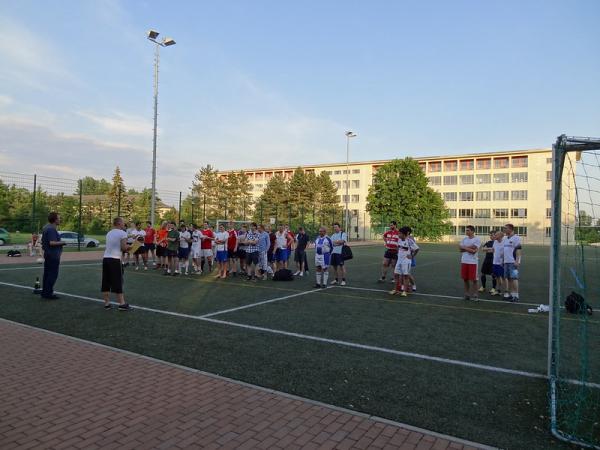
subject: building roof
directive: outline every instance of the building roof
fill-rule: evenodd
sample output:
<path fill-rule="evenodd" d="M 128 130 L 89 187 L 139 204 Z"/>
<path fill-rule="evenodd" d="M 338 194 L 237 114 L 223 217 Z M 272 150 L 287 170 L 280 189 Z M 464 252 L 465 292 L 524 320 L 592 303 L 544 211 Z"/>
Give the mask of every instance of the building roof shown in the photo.
<path fill-rule="evenodd" d="M 474 158 L 496 157 L 503 156 L 516 156 L 537 153 L 544 153 L 551 152 L 551 148 L 542 148 L 538 149 L 516 150 L 491 152 L 460 154 L 419 157 L 414 157 L 418 162 L 424 161 L 447 160 Z M 328 163 L 305 165 L 270 167 L 247 168 L 241 169 L 221 170 L 216 173 L 220 174 L 237 173 L 242 171 L 247 172 L 274 171 L 292 171 L 300 167 L 305 169 L 307 168 L 322 169 L 334 166 L 346 166 L 346 162 L 339 162 L 337 163 Z M 392 161 L 392 159 L 387 159 L 383 160 L 352 161 L 348 163 L 350 166 L 363 165 L 381 165 Z M 410 157 L 408 154 L 404 157 Z"/>

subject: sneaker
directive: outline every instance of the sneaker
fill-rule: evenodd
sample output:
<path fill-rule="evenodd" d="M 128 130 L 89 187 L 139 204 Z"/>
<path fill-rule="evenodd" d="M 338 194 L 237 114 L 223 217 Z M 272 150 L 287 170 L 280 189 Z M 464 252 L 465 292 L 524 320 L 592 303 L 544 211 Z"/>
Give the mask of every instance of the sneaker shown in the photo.
<path fill-rule="evenodd" d="M 267 280 L 268 278 L 266 272 L 264 275 L 263 273 L 262 280 Z"/>
<path fill-rule="evenodd" d="M 416 285 L 413 285 L 412 290 L 414 292 L 418 291 L 417 290 L 417 289 Z"/>
<path fill-rule="evenodd" d="M 317 283 L 317 284 L 314 285 L 314 288 L 320 288 L 321 286 L 321 285 Z"/>
<path fill-rule="evenodd" d="M 337 285 L 338 283 L 339 282 L 335 279 L 331 281 L 330 285 Z"/>
<path fill-rule="evenodd" d="M 135 271 L 139 271 L 139 266 L 136 266 L 135 269 Z"/>
<path fill-rule="evenodd" d="M 146 265 L 144 268 L 144 271 L 147 271 L 148 269 L 148 268 Z"/>
<path fill-rule="evenodd" d="M 496 289 L 492 288 L 489 292 L 489 294 L 493 296 L 497 294 L 497 293 Z"/>
<path fill-rule="evenodd" d="M 300 272 L 299 275 L 301 277 L 303 277 L 304 276 L 304 272 Z"/>
<path fill-rule="evenodd" d="M 485 289 L 483 286 L 479 288 L 478 291 L 479 292 L 484 292 L 485 290 Z"/>
<path fill-rule="evenodd" d="M 400 293 L 400 291 L 398 291 L 394 289 L 394 290 L 389 291 L 389 294 L 392 295 L 396 295 Z"/>
<path fill-rule="evenodd" d="M 325 284 L 321 284 L 321 288 L 324 289 L 327 287 Z"/>
<path fill-rule="evenodd" d="M 479 302 L 479 300 L 478 296 L 473 296 L 472 295 L 471 300 L 475 302 Z"/>
<path fill-rule="evenodd" d="M 294 274 L 294 276 L 296 276 L 300 275 L 301 272 L 300 271 L 296 271 Z"/>
<path fill-rule="evenodd" d="M 503 300 L 508 301 L 512 301 L 512 296 L 508 295 L 504 295 L 503 298 Z"/>
<path fill-rule="evenodd" d="M 110 304 L 106 304 L 102 307 L 106 310 L 108 310 L 112 309 L 112 305 L 109 303 Z"/>
<path fill-rule="evenodd" d="M 379 284 L 380 283 L 386 282 L 384 281 L 386 280 L 385 277 L 380 277 L 378 280 Z"/>
<path fill-rule="evenodd" d="M 130 311 L 132 309 L 128 303 L 124 303 L 126 304 L 119 305 L 118 308 L 119 311 Z"/>
<path fill-rule="evenodd" d="M 516 303 L 519 302 L 519 297 L 513 296 L 510 298 L 510 302 L 512 303 Z"/>
<path fill-rule="evenodd" d="M 400 296 L 405 297 L 407 297 L 407 292 L 405 291 L 401 291 Z"/>
<path fill-rule="evenodd" d="M 340 284 L 342 286 L 346 286 L 346 281 L 344 280 L 342 280 Z"/>

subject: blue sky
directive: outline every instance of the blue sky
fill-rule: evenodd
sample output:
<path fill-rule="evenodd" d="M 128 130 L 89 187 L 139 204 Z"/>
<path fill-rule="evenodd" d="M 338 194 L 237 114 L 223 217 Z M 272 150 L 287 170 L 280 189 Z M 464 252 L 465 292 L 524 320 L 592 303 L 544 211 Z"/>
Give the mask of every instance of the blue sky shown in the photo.
<path fill-rule="evenodd" d="M 177 45 L 161 51 L 159 111 L 159 189 L 186 190 L 199 166 L 210 164 L 221 169 L 341 161 L 345 159 L 345 131 L 350 128 L 358 133 L 351 146 L 351 160 L 358 160 L 496 150 L 549 147 L 558 134 L 600 135 L 600 57 L 600 1 L 420 1 L 292 1 L 164 2 L 103 0 L 47 2 L 22 0 L 0 4 L 0 170 L 78 178 L 81 174 L 109 178 L 116 165 L 121 166 L 127 185 L 150 185 L 152 134 L 152 79 L 153 47 L 144 37 L 150 27 L 176 39 Z"/>

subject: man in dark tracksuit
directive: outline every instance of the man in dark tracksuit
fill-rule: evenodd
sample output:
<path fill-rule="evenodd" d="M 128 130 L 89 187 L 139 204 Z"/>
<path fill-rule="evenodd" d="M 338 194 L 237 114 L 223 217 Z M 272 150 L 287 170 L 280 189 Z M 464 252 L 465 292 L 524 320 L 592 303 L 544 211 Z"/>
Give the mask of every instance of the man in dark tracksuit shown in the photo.
<path fill-rule="evenodd" d="M 57 228 L 60 223 L 60 218 L 57 212 L 51 212 L 48 216 L 48 224 L 45 225 L 42 232 L 42 246 L 44 253 L 44 267 L 42 287 L 41 298 L 51 300 L 60 298 L 54 294 L 54 285 L 58 277 L 59 267 L 62 248 L 65 244 L 60 238 Z"/>

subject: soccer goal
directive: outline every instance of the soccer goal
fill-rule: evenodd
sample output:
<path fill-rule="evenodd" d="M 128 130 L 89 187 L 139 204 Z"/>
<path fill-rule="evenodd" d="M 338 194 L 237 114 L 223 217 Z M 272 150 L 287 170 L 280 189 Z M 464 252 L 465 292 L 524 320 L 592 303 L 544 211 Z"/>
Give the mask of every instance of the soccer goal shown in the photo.
<path fill-rule="evenodd" d="M 558 438 L 583 447 L 600 449 L 600 139 L 571 137 L 561 135 L 553 146 L 551 254 L 550 273 L 550 299 L 548 372 L 550 385 L 551 431 Z"/>
<path fill-rule="evenodd" d="M 230 220 L 222 219 L 218 219 L 215 225 L 215 229 L 218 230 L 219 224 L 223 224 L 227 230 L 228 226 L 228 225 L 231 221 L 234 225 L 234 229 L 238 230 L 240 229 L 242 225 L 247 225 L 249 228 L 251 221 Z"/>

